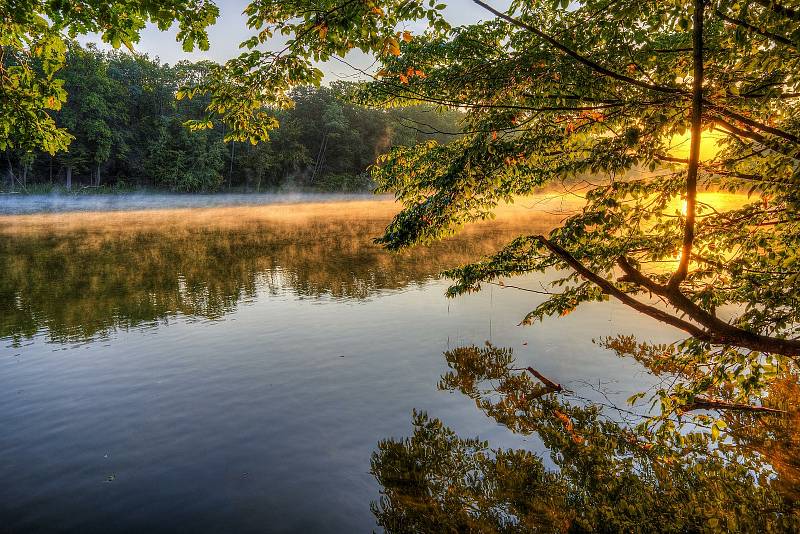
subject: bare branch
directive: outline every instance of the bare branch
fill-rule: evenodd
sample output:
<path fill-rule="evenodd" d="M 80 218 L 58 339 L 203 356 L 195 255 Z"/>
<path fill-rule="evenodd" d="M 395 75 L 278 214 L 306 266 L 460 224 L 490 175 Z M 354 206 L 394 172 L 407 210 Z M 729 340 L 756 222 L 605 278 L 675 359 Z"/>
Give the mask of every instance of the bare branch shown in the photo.
<path fill-rule="evenodd" d="M 786 411 L 770 407 L 730 402 L 720 399 L 702 397 L 698 396 L 693 403 L 681 407 L 681 411 L 705 410 L 728 411 L 751 412 L 767 413 L 778 415 L 786 415 Z"/>

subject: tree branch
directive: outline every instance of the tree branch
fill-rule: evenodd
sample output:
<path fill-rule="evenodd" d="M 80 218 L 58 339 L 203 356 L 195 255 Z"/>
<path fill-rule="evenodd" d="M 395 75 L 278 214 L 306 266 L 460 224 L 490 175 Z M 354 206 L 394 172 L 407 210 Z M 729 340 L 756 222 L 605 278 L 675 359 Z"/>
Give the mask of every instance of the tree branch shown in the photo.
<path fill-rule="evenodd" d="M 772 0 L 753 0 L 758 4 L 773 12 L 773 13 L 788 19 L 796 21 L 800 21 L 800 13 L 793 9 L 783 6 Z"/>
<path fill-rule="evenodd" d="M 552 381 L 540 373 L 532 367 L 528 367 L 525 369 L 533 375 L 545 385 L 545 387 L 554 392 L 560 392 L 564 389 L 561 385 Z"/>
<path fill-rule="evenodd" d="M 617 263 L 625 275 L 621 280 L 631 282 L 642 287 L 655 294 L 665 298 L 675 308 L 706 328 L 704 340 L 714 344 L 730 345 L 762 352 L 780 354 L 793 357 L 800 356 L 800 340 L 789 340 L 760 335 L 734 326 L 722 320 L 705 310 L 683 294 L 678 288 L 660 284 L 649 278 L 632 266 L 625 257 L 619 257 Z"/>
<path fill-rule="evenodd" d="M 754 33 L 778 43 L 795 48 L 796 48 L 795 43 L 786 37 L 763 30 L 756 26 L 744 20 L 734 18 L 727 15 L 718 9 L 714 11 L 717 16 L 725 21 L 735 25 L 740 26 Z"/>
<path fill-rule="evenodd" d="M 741 114 L 727 109 L 704 98 L 703 102 L 706 106 L 720 114 L 724 115 L 729 118 L 733 119 L 754 129 L 762 131 L 781 138 L 796 144 L 800 144 L 800 137 L 780 129 L 768 125 L 745 116 Z M 760 140 L 764 140 L 763 135 Z"/>
<path fill-rule="evenodd" d="M 786 411 L 774 408 L 747 404 L 730 402 L 720 399 L 702 397 L 698 396 L 693 403 L 681 407 L 681 411 L 706 410 L 731 411 L 768 413 L 771 414 L 782 415 L 787 413 Z"/>
<path fill-rule="evenodd" d="M 557 49 L 598 73 L 611 78 L 628 83 L 635 86 L 654 91 L 672 94 L 679 94 L 684 93 L 680 89 L 653 84 L 636 79 L 613 71 L 586 57 L 574 50 L 537 28 L 520 20 L 510 16 L 492 7 L 481 0 L 473 0 L 473 2 L 500 18 L 514 25 L 524 29 L 532 33 Z"/>
<path fill-rule="evenodd" d="M 652 306 L 640 302 L 618 288 L 610 281 L 598 275 L 587 268 L 566 250 L 543 236 L 534 236 L 537 241 L 583 277 L 598 286 L 606 293 L 616 298 L 625 304 L 639 312 L 684 331 L 701 340 L 710 341 L 710 336 L 699 327 Z"/>

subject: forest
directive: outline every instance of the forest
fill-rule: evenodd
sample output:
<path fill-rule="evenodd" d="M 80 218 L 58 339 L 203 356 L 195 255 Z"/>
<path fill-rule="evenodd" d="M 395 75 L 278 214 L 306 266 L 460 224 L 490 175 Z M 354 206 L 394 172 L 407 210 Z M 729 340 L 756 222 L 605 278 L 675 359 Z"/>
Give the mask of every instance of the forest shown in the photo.
<path fill-rule="evenodd" d="M 352 83 L 335 81 L 327 87 L 300 86 L 292 91 L 294 107 L 274 111 L 281 127 L 271 132 L 269 141 L 257 145 L 225 140 L 225 124 L 201 131 L 190 131 L 185 122 L 203 118 L 209 97 L 176 100 L 179 87 L 202 81 L 214 63 L 181 61 L 173 67 L 145 55 L 103 51 L 91 44 L 83 48 L 73 41 L 68 48 L 65 67 L 58 73 L 68 97 L 62 109 L 50 112 L 58 126 L 66 129 L 73 137 L 68 150 L 51 155 L 46 152 L 7 148 L 3 153 L 2 190 L 21 192 L 41 192 L 67 190 L 82 192 L 149 189 L 182 192 L 308 190 L 339 192 L 370 191 L 374 186 L 367 169 L 377 156 L 395 146 L 409 146 L 431 138 L 445 144 L 459 133 L 460 111 L 440 110 L 428 105 L 389 110 L 372 109 L 348 103 L 346 95 Z"/>

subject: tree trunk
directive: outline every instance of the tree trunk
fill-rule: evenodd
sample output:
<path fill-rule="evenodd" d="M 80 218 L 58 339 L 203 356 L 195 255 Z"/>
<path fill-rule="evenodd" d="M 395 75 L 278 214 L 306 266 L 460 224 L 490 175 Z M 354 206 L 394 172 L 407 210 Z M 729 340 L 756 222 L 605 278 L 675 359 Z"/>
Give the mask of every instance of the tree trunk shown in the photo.
<path fill-rule="evenodd" d="M 95 182 L 95 186 L 99 187 L 100 186 L 101 178 L 101 164 L 98 163 L 97 166 L 96 171 Z"/>
<path fill-rule="evenodd" d="M 71 190 L 72 186 L 72 166 L 67 166 L 66 169 L 66 188 L 67 190 Z"/>
<path fill-rule="evenodd" d="M 6 156 L 8 167 L 7 174 L 9 183 L 9 187 L 13 192 L 15 179 L 13 170 L 13 166 L 10 155 L 6 151 Z"/>
<path fill-rule="evenodd" d="M 235 153 L 235 141 L 232 141 L 231 146 L 230 165 L 229 169 L 228 184 L 228 190 L 231 190 L 232 176 Z"/>

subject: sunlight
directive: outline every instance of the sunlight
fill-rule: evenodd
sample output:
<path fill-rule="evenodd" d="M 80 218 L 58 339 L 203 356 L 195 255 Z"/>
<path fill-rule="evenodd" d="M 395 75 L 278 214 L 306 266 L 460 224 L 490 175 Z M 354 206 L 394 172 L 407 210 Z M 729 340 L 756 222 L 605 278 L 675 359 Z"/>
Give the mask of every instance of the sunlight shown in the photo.
<path fill-rule="evenodd" d="M 712 131 L 704 131 L 701 136 L 700 155 L 700 161 L 706 161 L 711 160 L 717 155 L 720 150 L 719 142 L 726 138 L 725 134 L 717 130 Z M 691 135 L 688 131 L 683 134 L 672 136 L 669 142 L 669 146 L 668 155 L 676 158 L 689 158 Z"/>

